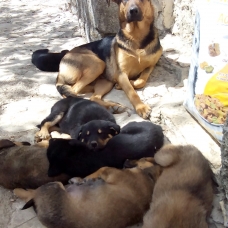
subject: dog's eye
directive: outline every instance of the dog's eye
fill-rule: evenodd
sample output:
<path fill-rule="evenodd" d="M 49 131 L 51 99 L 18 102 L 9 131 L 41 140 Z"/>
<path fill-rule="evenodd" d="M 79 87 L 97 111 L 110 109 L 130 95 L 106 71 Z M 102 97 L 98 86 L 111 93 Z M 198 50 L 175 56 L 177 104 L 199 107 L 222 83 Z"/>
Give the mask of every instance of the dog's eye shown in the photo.
<path fill-rule="evenodd" d="M 102 132 L 102 130 L 100 129 L 98 129 L 98 133 L 101 134 Z"/>

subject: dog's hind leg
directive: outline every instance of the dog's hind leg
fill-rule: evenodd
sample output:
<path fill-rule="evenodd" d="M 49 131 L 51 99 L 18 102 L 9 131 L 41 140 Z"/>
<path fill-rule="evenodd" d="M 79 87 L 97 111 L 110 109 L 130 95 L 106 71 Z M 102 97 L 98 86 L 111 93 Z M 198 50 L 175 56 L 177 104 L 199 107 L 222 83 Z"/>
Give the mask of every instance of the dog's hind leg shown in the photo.
<path fill-rule="evenodd" d="M 103 167 L 101 168 L 95 172 L 91 174 L 90 175 L 85 177 L 82 181 L 80 179 L 76 178 L 72 178 L 70 182 L 73 183 L 80 183 L 78 182 L 84 183 L 88 181 L 92 181 L 97 179 L 101 179 L 105 181 L 107 183 L 115 183 L 117 177 L 118 180 L 119 178 L 116 174 L 120 172 L 122 172 L 121 171 L 115 168 L 107 167 Z"/>
<path fill-rule="evenodd" d="M 119 104 L 114 102 L 104 101 L 102 99 L 103 96 L 109 92 L 113 88 L 114 84 L 114 83 L 105 79 L 98 79 L 94 87 L 94 93 L 91 97 L 90 100 L 91 100 L 99 104 L 109 110 L 113 113 L 115 114 L 117 113 L 121 113 L 129 110 L 128 108 L 123 106 Z"/>
<path fill-rule="evenodd" d="M 55 126 L 62 118 L 64 114 L 64 112 L 52 112 L 50 115 L 41 122 L 40 131 L 37 132 L 35 136 L 35 141 L 38 142 L 45 139 L 49 139 L 50 137 L 49 130 L 50 132 L 51 127 Z"/>
<path fill-rule="evenodd" d="M 85 87 L 97 79 L 103 72 L 105 68 L 105 62 L 100 59 L 92 52 L 88 50 L 78 49 L 76 53 L 68 53 L 63 59 L 60 65 L 59 73 L 56 84 L 57 89 L 63 97 L 73 96 L 77 96 Z"/>
<path fill-rule="evenodd" d="M 35 192 L 37 190 L 30 189 L 26 190 L 19 188 L 17 188 L 13 190 L 14 194 L 21 199 L 27 202 L 32 199 L 34 198 Z"/>

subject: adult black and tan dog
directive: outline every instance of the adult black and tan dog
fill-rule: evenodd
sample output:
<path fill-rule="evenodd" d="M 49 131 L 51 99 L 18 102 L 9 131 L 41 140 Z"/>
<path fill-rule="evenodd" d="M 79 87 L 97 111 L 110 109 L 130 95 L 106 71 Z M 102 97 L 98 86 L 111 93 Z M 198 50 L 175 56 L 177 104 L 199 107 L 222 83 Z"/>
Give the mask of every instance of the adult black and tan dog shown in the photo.
<path fill-rule="evenodd" d="M 157 31 L 154 26 L 154 9 L 150 0 L 112 0 L 119 5 L 119 17 L 120 29 L 116 36 L 110 36 L 98 41 L 93 42 L 74 48 L 63 56 L 61 62 L 57 61 L 53 65 L 47 64 L 45 67 L 45 61 L 42 61 L 42 58 L 52 58 L 50 53 L 40 53 L 44 56 L 39 58 L 39 52 L 32 57 L 40 60 L 33 63 L 39 68 L 48 71 L 55 69 L 59 66 L 59 72 L 56 83 L 57 88 L 59 92 L 63 97 L 76 96 L 90 85 L 93 89 L 93 94 L 90 99 L 108 108 L 115 108 L 121 106 L 113 102 L 105 102 L 101 98 L 112 89 L 115 84 L 117 89 L 123 89 L 138 114 L 143 118 L 147 118 L 152 108 L 142 102 L 135 90 L 144 87 L 149 77 L 160 57 L 162 53 L 162 47 L 161 47 Z M 61 59 L 62 53 L 57 53 L 56 60 Z M 106 0 L 109 4 L 110 0 Z"/>
<path fill-rule="evenodd" d="M 164 136 L 161 127 L 150 122 L 131 122 L 122 128 L 119 134 L 109 140 L 103 150 L 91 152 L 84 143 L 77 140 L 57 139 L 51 139 L 47 152 L 47 156 L 50 164 L 48 174 L 50 176 L 55 176 L 64 173 L 73 177 L 84 177 L 96 171 L 100 168 L 106 166 L 118 168 L 123 168 L 123 165 L 126 159 L 139 159 L 145 157 L 153 157 L 154 155 L 163 145 Z"/>
<path fill-rule="evenodd" d="M 104 147 L 108 141 L 114 136 L 119 133 L 120 129 L 119 125 L 117 125 L 114 116 L 110 112 L 100 105 L 95 102 L 81 98 L 77 97 L 67 97 L 55 103 L 51 109 L 50 115 L 44 119 L 41 123 L 40 127 L 40 131 L 37 132 L 35 137 L 37 141 L 48 139 L 50 136 L 49 131 L 54 127 L 55 131 L 57 126 L 60 132 L 65 133 L 70 135 L 72 139 L 78 139 L 83 142 L 86 143 L 89 148 L 94 150 L 98 150 Z"/>

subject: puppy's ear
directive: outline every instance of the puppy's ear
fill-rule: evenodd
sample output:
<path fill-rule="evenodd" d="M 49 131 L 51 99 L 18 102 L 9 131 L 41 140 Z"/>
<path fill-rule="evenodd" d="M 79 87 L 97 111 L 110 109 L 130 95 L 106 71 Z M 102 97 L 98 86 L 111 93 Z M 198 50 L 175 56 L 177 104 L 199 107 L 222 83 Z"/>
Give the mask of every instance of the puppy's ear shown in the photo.
<path fill-rule="evenodd" d="M 15 146 L 15 143 L 7 139 L 4 139 L 0 140 L 0 150 L 4 148 L 7 148 Z"/>
<path fill-rule="evenodd" d="M 111 0 L 114 2 L 118 4 L 120 4 L 122 0 Z M 108 5 L 109 7 L 110 5 L 110 0 L 106 0 L 106 1 Z"/>
<path fill-rule="evenodd" d="M 80 138 L 80 136 L 82 132 L 82 127 L 80 126 L 78 127 L 77 127 L 74 133 L 74 137 L 72 137 L 79 140 Z"/>
<path fill-rule="evenodd" d="M 30 200 L 25 204 L 21 210 L 24 210 L 29 208 L 33 206 L 34 206 L 34 200 L 32 199 Z"/>
<path fill-rule="evenodd" d="M 110 132 L 112 136 L 114 136 L 120 133 L 120 126 L 114 123 L 112 124 L 110 124 Z"/>
<path fill-rule="evenodd" d="M 51 166 L 50 166 L 48 171 L 48 175 L 49 177 L 53 177 L 61 175 L 62 173 L 57 167 Z"/>

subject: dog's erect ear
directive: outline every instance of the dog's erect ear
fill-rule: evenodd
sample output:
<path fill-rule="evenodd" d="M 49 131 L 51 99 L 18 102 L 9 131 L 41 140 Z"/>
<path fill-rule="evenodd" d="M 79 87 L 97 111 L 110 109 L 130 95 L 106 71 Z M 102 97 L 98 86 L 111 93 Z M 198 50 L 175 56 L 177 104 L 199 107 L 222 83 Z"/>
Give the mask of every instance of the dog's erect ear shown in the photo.
<path fill-rule="evenodd" d="M 21 210 L 24 210 L 29 208 L 33 206 L 34 206 L 34 200 L 32 199 L 30 200 L 25 204 Z"/>
<path fill-rule="evenodd" d="M 110 131 L 111 135 L 115 136 L 116 135 L 120 133 L 120 126 L 114 123 L 112 124 L 110 124 Z"/>
<path fill-rule="evenodd" d="M 112 0 L 114 2 L 118 4 L 120 4 L 122 0 Z M 108 5 L 109 6 L 110 6 L 110 2 L 111 0 L 106 0 L 106 1 Z"/>

